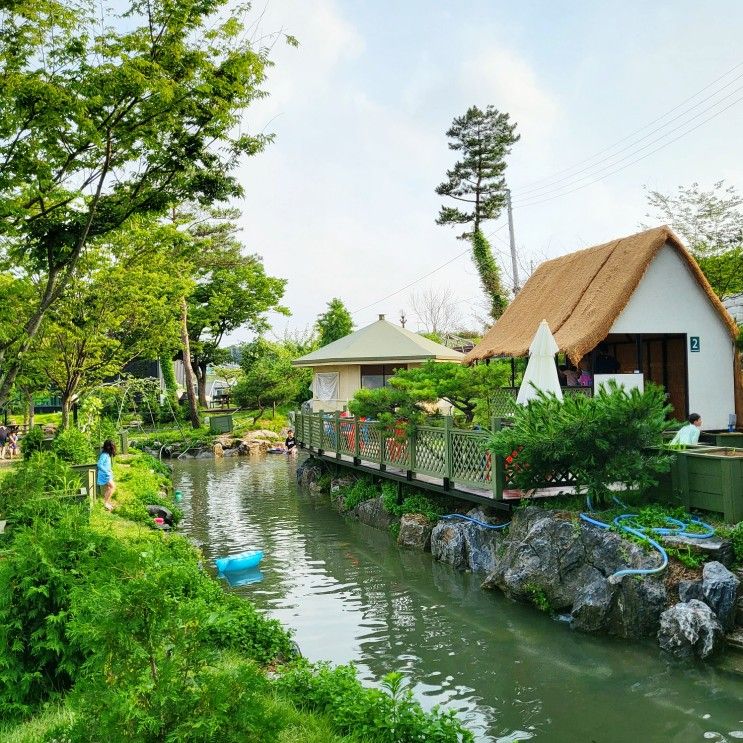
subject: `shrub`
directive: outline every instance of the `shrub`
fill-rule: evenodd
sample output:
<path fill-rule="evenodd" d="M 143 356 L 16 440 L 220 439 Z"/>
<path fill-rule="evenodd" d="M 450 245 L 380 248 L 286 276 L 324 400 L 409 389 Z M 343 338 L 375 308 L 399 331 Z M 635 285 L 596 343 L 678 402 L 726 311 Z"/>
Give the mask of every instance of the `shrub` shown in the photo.
<path fill-rule="evenodd" d="M 81 484 L 80 477 L 70 469 L 69 465 L 61 460 L 53 452 L 36 452 L 29 459 L 25 459 L 4 478 L 0 482 L 0 513 L 5 518 L 12 520 L 14 526 L 30 523 L 42 514 L 46 515 L 47 520 L 53 520 L 61 502 L 66 502 L 70 497 L 78 492 Z"/>
<path fill-rule="evenodd" d="M 96 461 L 96 454 L 88 438 L 83 432 L 76 428 L 70 427 L 60 432 L 54 440 L 52 447 L 53 451 L 63 460 L 73 464 L 87 464 Z"/>
<path fill-rule="evenodd" d="M 58 512 L 57 524 L 40 518 L 31 525 L 16 527 L 12 548 L 0 563 L 0 718 L 12 718 L 26 713 L 52 693 L 69 687 L 84 657 L 79 648 L 71 643 L 67 632 L 72 590 L 83 582 L 86 574 L 95 570 L 95 563 L 105 540 L 89 528 L 87 507 L 57 504 Z"/>
<path fill-rule="evenodd" d="M 325 664 L 311 665 L 304 660 L 283 671 L 275 683 L 278 693 L 302 709 L 319 712 L 327 716 L 338 733 L 348 735 L 368 743 L 417 743 L 422 740 L 428 743 L 469 743 L 475 739 L 454 717 L 454 712 L 441 712 L 436 707 L 430 712 L 424 712 L 418 703 L 413 700 L 412 692 L 404 686 L 401 674 L 391 673 L 384 677 L 382 690 L 362 687 L 356 677 L 356 670 L 350 666 L 331 667 Z"/>
<path fill-rule="evenodd" d="M 657 473 L 669 470 L 669 456 L 649 450 L 660 445 L 666 417 L 671 408 L 665 402 L 665 393 L 658 386 L 648 385 L 643 393 L 636 389 L 627 391 L 612 384 L 609 389 L 591 398 L 580 395 L 569 395 L 561 402 L 553 395 L 540 394 L 525 407 L 519 406 L 516 411 L 513 426 L 494 433 L 487 444 L 490 451 L 513 461 L 512 472 L 516 487 L 527 491 L 548 485 L 555 474 L 571 472 L 579 492 L 587 494 L 597 503 L 608 501 L 611 495 L 609 484 L 620 482 L 628 489 L 643 492 L 657 483 Z"/>
<path fill-rule="evenodd" d="M 739 563 L 743 563 L 743 522 L 738 522 L 730 531 L 730 538 L 732 542 L 737 562 Z"/>
<path fill-rule="evenodd" d="M 355 508 L 361 503 L 376 497 L 379 495 L 379 491 L 370 478 L 363 477 L 354 481 L 352 485 L 341 488 L 337 496 L 343 498 L 343 511 L 349 511 Z"/>
<path fill-rule="evenodd" d="M 406 489 L 402 502 L 398 504 L 397 499 L 397 490 L 395 486 L 385 483 L 382 487 L 383 508 L 390 514 L 398 517 L 411 513 L 418 513 L 423 515 L 430 521 L 435 521 L 445 512 L 444 508 L 433 500 L 419 491 Z"/>
<path fill-rule="evenodd" d="M 21 443 L 21 450 L 24 459 L 30 458 L 34 454 L 43 450 L 44 448 L 44 434 L 41 428 L 37 426 L 35 426 L 28 431 L 22 438 Z"/>

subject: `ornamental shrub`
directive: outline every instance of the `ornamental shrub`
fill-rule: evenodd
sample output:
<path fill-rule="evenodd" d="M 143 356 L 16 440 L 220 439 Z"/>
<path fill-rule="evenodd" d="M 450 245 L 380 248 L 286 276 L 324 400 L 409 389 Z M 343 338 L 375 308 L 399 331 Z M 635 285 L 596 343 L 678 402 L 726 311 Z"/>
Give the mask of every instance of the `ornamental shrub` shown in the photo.
<path fill-rule="evenodd" d="M 20 446 L 23 458 L 26 459 L 30 458 L 34 454 L 43 450 L 45 437 L 43 431 L 38 425 L 29 430 L 26 434 L 24 434 L 20 442 Z"/>
<path fill-rule="evenodd" d="M 626 488 L 640 493 L 657 484 L 657 474 L 668 470 L 671 461 L 659 448 L 667 416 L 671 409 L 666 403 L 663 388 L 648 384 L 643 393 L 636 389 L 628 391 L 613 384 L 593 397 L 569 395 L 561 402 L 552 394 L 541 393 L 526 406 L 517 406 L 513 426 L 494 433 L 487 442 L 487 449 L 505 458 L 511 469 L 516 487 L 526 491 L 546 486 L 555 475 L 570 472 L 580 493 L 588 495 L 597 503 L 608 502 L 611 495 L 610 485 L 619 482 Z"/>

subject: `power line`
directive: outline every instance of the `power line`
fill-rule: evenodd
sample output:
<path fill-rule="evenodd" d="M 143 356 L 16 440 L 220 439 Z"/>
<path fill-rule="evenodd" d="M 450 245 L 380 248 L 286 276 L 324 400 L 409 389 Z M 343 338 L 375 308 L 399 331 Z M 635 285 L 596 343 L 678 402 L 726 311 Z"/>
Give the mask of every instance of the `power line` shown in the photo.
<path fill-rule="evenodd" d="M 613 167 L 631 158 L 655 144 L 662 141 L 671 134 L 682 129 L 695 120 L 712 110 L 743 90 L 742 85 L 718 101 L 699 112 L 685 121 L 662 134 L 641 147 L 634 147 L 640 140 L 612 155 L 605 163 L 598 163 L 583 169 L 587 171 L 595 170 L 595 172 L 576 178 L 582 170 L 577 172 L 573 175 L 561 180 L 569 181 L 562 186 L 544 186 L 534 191 L 547 189 L 547 193 L 527 195 L 522 197 L 521 203 L 535 198 L 539 198 L 551 195 L 550 192 L 555 193 L 582 181 L 600 174 L 602 170 Z M 627 149 L 634 150 L 625 156 L 613 162 L 608 162 Z"/>
<path fill-rule="evenodd" d="M 409 288 L 417 283 L 434 274 L 462 257 L 470 251 L 469 245 L 465 250 L 436 268 L 393 292 L 365 306 L 351 312 L 350 315 L 355 315 L 362 311 L 393 297 Z M 506 226 L 507 223 L 504 223 L 487 235 L 487 237 L 491 237 L 496 234 L 499 230 Z"/>
<path fill-rule="evenodd" d="M 743 62 L 736 64 L 736 65 L 720 76 L 660 116 L 656 118 L 610 145 L 598 151 L 592 155 L 567 168 L 556 171 L 550 175 L 526 183 L 525 186 L 530 187 L 535 184 L 553 180 L 555 177 L 574 170 L 576 168 L 595 159 L 601 155 L 612 150 L 618 145 L 640 133 L 657 122 L 661 121 L 669 115 L 683 106 L 742 66 Z M 723 89 L 739 78 L 734 78 L 736 79 L 725 85 Z"/>
<path fill-rule="evenodd" d="M 522 203 L 514 205 L 514 209 L 534 206 L 543 203 L 565 196 L 588 187 L 615 174 L 624 170 L 634 164 L 643 160 L 670 145 L 699 128 L 705 124 L 739 103 L 743 101 L 743 97 L 740 97 L 721 110 L 701 122 L 695 126 L 649 152 L 642 156 L 620 167 L 610 171 L 585 184 L 542 199 L 531 201 L 527 199 Z"/>

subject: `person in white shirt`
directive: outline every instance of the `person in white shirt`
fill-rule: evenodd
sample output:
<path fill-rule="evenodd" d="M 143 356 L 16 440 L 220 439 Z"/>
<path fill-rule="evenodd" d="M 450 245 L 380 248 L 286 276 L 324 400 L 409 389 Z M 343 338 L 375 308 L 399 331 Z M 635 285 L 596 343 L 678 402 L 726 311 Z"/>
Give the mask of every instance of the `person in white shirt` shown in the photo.
<path fill-rule="evenodd" d="M 679 444 L 684 445 L 697 444 L 699 440 L 702 423 L 701 415 L 695 413 L 689 414 L 688 424 L 683 427 L 679 430 L 671 441 L 671 445 Z"/>

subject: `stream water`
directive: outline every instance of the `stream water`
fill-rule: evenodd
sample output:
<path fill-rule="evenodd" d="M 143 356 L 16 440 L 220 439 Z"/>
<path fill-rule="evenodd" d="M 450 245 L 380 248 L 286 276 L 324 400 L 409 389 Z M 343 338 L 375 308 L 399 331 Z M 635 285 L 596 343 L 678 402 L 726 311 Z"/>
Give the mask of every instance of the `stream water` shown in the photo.
<path fill-rule="evenodd" d="M 422 553 L 399 550 L 390 535 L 346 519 L 332 509 L 327 498 L 298 490 L 295 481 L 295 461 L 283 456 L 261 458 L 174 461 L 175 486 L 184 493 L 184 531 L 201 543 L 208 558 L 258 548 L 265 550 L 261 582 L 228 589 L 238 592 L 292 629 L 303 654 L 310 659 L 355 664 L 364 683 L 373 683 L 390 670 L 404 671 L 421 705 L 454 709 L 480 741 L 512 742 L 526 740 L 575 743 L 731 741 L 743 739 L 743 677 L 708 666 L 679 666 L 664 659 L 657 647 L 581 635 L 531 608 L 513 604 L 498 593 L 480 590 L 481 576 L 460 573 Z"/>

